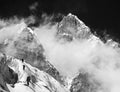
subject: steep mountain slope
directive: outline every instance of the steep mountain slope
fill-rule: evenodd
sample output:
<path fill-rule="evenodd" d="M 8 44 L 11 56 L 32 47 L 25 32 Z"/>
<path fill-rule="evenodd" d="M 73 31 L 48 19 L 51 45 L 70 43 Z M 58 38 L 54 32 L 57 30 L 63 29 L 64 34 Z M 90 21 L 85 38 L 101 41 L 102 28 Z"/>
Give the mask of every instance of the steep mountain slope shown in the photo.
<path fill-rule="evenodd" d="M 29 28 L 24 28 L 24 29 L 20 31 L 22 32 L 19 32 L 18 36 L 13 39 L 13 40 L 7 43 L 11 45 L 10 49 L 14 48 L 14 55 L 13 55 L 14 57 L 22 60 L 23 59 L 28 63 L 35 67 L 37 67 L 39 69 L 44 71 L 49 74 L 61 83 L 63 84 L 62 76 L 59 73 L 55 67 L 51 64 L 50 64 L 48 60 L 46 60 L 46 57 L 44 53 L 44 49 L 42 45 L 37 38 L 34 32 L 34 31 Z"/>
<path fill-rule="evenodd" d="M 12 92 L 40 92 L 38 91 L 43 92 L 70 92 L 66 89 L 65 89 L 63 85 L 62 85 L 51 76 L 43 71 L 41 71 L 38 69 L 34 67 L 33 67 L 29 64 L 20 60 L 14 58 L 9 56 L 5 56 L 7 57 L 2 57 L 6 59 L 6 61 L 4 60 L 9 68 L 13 70 L 14 73 L 18 75 L 18 77 L 17 82 L 14 83 L 6 81 L 7 80 L 3 80 L 4 83 L 8 85 L 6 86 L 4 86 L 0 81 L 0 84 L 7 88 L 8 88 L 8 90 L 4 89 L 4 90 Z M 9 80 L 13 81 L 14 78 L 10 78 L 8 75 L 8 74 L 5 76 L 9 78 Z M 29 85 L 27 85 L 28 81 L 27 80 L 28 77 L 30 77 Z M 4 72 L 8 72 L 9 73 L 10 71 L 6 69 Z M 14 86 L 12 86 L 10 85 L 14 84 Z"/>

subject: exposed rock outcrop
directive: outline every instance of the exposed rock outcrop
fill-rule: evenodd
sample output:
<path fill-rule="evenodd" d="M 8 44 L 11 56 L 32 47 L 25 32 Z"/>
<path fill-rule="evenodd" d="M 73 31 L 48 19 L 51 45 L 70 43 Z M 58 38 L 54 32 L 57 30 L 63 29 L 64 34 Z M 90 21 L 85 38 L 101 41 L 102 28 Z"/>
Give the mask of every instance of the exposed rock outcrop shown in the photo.
<path fill-rule="evenodd" d="M 95 78 L 92 78 L 92 77 L 89 73 L 85 72 L 80 72 L 72 81 L 70 89 L 70 92 L 97 92 L 100 88 L 101 90 L 101 85 L 99 81 L 95 80 Z"/>

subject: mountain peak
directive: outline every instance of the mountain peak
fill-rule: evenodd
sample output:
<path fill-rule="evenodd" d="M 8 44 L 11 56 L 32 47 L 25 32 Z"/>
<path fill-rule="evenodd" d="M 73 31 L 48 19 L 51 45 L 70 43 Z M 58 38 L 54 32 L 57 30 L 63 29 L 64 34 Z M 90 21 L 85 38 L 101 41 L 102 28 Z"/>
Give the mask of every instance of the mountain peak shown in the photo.
<path fill-rule="evenodd" d="M 33 41 L 34 37 L 34 33 L 33 30 L 28 27 L 25 28 L 21 31 L 19 35 L 19 39 L 23 39 L 27 41 L 28 42 L 29 42 Z"/>
<path fill-rule="evenodd" d="M 89 37 L 91 33 L 89 27 L 84 24 L 79 18 L 78 20 L 78 17 L 70 13 L 68 15 L 64 17 L 62 21 L 58 24 L 58 33 L 57 33 L 60 39 L 61 38 L 65 38 L 69 41 L 71 41 L 75 38 L 76 39 L 85 39 Z"/>
<path fill-rule="evenodd" d="M 27 27 L 23 29 L 22 32 L 28 32 L 32 34 L 34 34 L 33 30 L 31 28 Z"/>

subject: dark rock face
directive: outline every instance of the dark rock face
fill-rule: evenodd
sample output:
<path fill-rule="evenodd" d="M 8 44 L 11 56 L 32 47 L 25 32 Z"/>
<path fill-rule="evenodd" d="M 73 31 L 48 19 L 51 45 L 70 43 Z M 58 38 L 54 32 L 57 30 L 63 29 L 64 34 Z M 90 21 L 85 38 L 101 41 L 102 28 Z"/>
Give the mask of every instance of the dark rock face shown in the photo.
<path fill-rule="evenodd" d="M 9 91 L 8 87 L 7 89 L 6 83 L 9 84 L 13 84 L 14 85 L 18 80 L 18 76 L 12 69 L 8 67 L 7 62 L 6 56 L 5 55 L 1 55 L 3 56 L 0 56 L 0 84 L 1 88 L 7 91 Z"/>
<path fill-rule="evenodd" d="M 90 92 L 88 91 L 90 86 L 90 85 L 88 81 L 87 74 L 80 74 L 75 78 L 73 79 L 75 80 L 73 80 L 71 88 L 70 87 L 71 92 L 87 92 L 87 91 Z"/>
<path fill-rule="evenodd" d="M 3 71 L 5 71 L 3 76 L 5 81 L 9 84 L 15 84 L 18 80 L 18 76 L 11 68 L 7 67 L 6 66 L 6 70 Z"/>
<path fill-rule="evenodd" d="M 70 90 L 72 92 L 97 92 L 97 90 L 99 90 L 101 86 L 101 84 L 97 81 L 91 78 L 91 76 L 87 73 L 81 73 L 73 79 L 72 84 Z"/>
<path fill-rule="evenodd" d="M 58 33 L 57 34 L 59 39 L 63 38 L 64 39 L 68 41 L 72 41 L 74 38 L 77 39 L 85 39 L 89 37 L 91 33 L 90 34 L 90 29 L 80 20 L 77 18 L 77 16 L 70 14 L 68 14 L 68 15 L 64 17 L 62 21 L 58 24 Z"/>

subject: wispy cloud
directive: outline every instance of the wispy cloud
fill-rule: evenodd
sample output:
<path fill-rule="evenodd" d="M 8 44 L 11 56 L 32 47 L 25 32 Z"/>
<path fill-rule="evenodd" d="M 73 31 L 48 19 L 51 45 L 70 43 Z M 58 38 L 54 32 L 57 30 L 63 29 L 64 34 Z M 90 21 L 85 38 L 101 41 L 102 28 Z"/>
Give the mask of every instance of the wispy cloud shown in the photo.
<path fill-rule="evenodd" d="M 37 3 L 39 2 L 37 2 L 33 3 L 33 4 L 29 6 L 29 9 L 32 11 L 36 10 L 39 4 Z"/>

